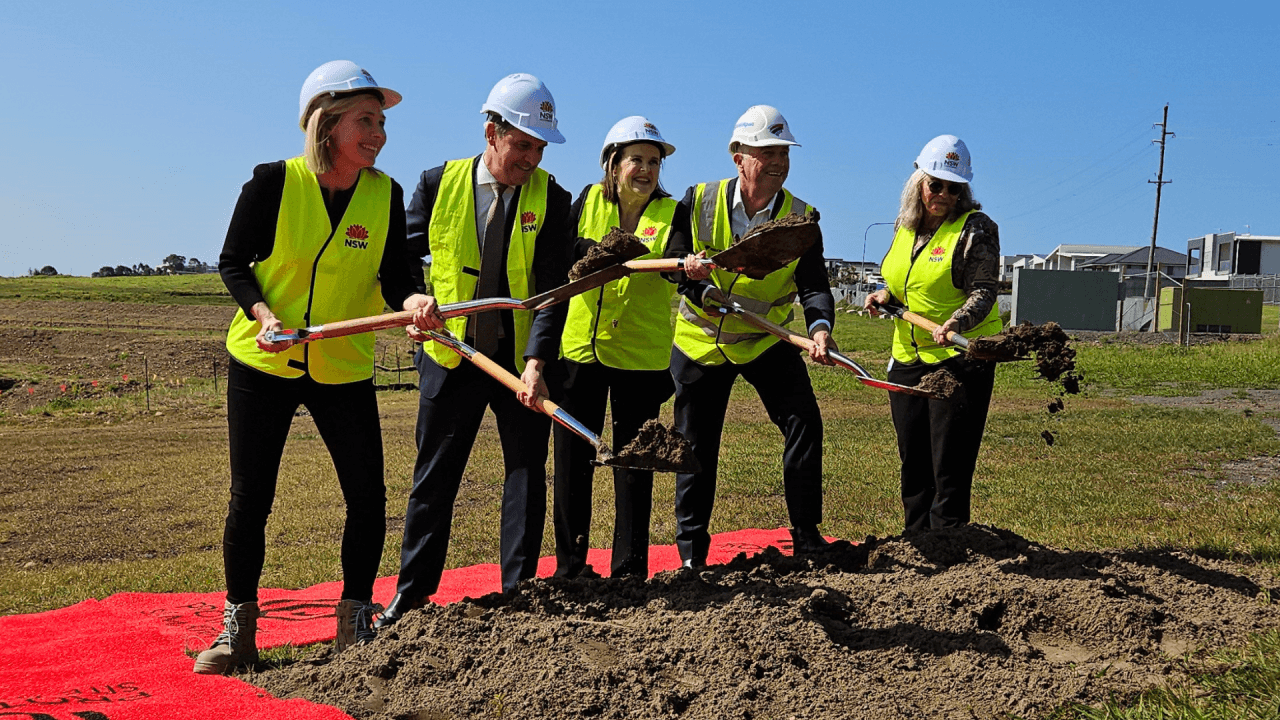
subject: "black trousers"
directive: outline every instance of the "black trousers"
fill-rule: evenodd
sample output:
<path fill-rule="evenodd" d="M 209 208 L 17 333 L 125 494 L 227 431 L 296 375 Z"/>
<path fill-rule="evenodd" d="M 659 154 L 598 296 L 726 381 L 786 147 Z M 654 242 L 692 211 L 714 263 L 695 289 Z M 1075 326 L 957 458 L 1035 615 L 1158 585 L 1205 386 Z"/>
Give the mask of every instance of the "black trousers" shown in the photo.
<path fill-rule="evenodd" d="M 932 399 L 898 393 L 889 393 L 892 418 L 896 432 L 901 463 L 901 490 L 907 530 L 958 526 L 969 522 L 973 474 L 988 413 L 995 375 L 995 364 L 987 361 L 975 361 L 961 355 L 936 364 L 919 363 L 907 365 L 894 361 L 888 373 L 889 382 L 914 386 L 927 374 L 946 367 L 955 376 L 962 387 L 949 400 Z"/>
<path fill-rule="evenodd" d="M 612 445 L 616 451 L 635 438 L 644 422 L 658 417 L 661 406 L 672 394 L 673 386 L 669 371 L 624 370 L 595 363 L 582 364 L 566 360 L 567 374 L 560 401 L 562 408 L 597 435 L 602 433 L 607 403 L 611 397 Z M 554 517 L 558 577 L 576 577 L 585 568 L 591 524 L 595 447 L 562 426 L 554 427 L 555 444 Z M 630 575 L 647 577 L 653 479 L 653 471 L 613 468 L 615 503 L 615 521 L 610 574 L 615 577 Z"/>
<path fill-rule="evenodd" d="M 397 591 L 414 601 L 422 600 L 437 592 L 447 556 L 455 499 L 486 408 L 492 408 L 496 417 L 505 470 L 501 512 L 500 558 L 502 590 L 510 593 L 520 580 L 536 576 L 546 511 L 546 465 L 551 418 L 520 405 L 515 393 L 464 359 L 458 367 L 451 369 L 434 398 L 421 395 L 416 430 L 418 452 L 406 515 Z M 503 339 L 493 359 L 515 374 L 510 339 Z M 419 349 L 416 360 L 420 365 L 433 362 Z"/>
<path fill-rule="evenodd" d="M 230 451 L 231 493 L 223 540 L 223 555 L 229 602 L 236 603 L 255 601 L 265 556 L 265 529 L 275 495 L 282 454 L 297 407 L 306 406 L 331 456 L 345 501 L 346 514 L 341 543 L 343 582 L 342 598 L 370 602 L 384 543 L 386 528 L 383 448 L 376 396 L 371 380 L 335 385 L 319 384 L 307 376 L 290 380 L 264 373 L 232 360 L 227 378 L 227 409 Z"/>
<path fill-rule="evenodd" d="M 792 526 L 816 526 L 822 519 L 822 419 L 804 362 L 795 347 L 780 341 L 746 364 L 688 367 L 692 362 L 677 348 L 673 349 L 672 370 L 676 382 L 675 403 L 675 427 L 689 440 L 703 471 L 695 474 L 679 473 L 676 478 L 677 545 L 682 559 L 705 564 L 710 542 L 709 525 L 714 502 L 720 444 L 730 391 L 739 374 L 755 387 L 772 422 L 781 430 L 784 438 L 783 471 L 784 497 Z"/>

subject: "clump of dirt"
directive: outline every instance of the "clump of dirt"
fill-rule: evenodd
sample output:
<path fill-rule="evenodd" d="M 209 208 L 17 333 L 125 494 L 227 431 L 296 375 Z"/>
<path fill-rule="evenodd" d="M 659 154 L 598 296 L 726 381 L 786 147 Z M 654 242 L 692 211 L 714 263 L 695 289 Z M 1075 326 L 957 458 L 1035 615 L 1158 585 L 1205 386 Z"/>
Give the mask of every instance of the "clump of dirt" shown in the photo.
<path fill-rule="evenodd" d="M 569 271 L 569 280 L 574 281 L 598 271 L 638 258 L 648 253 L 649 249 L 635 235 L 623 231 L 617 227 L 613 227 L 599 242 L 591 247 L 583 258 L 576 262 Z"/>
<path fill-rule="evenodd" d="M 682 472 L 686 473 L 699 472 L 701 467 L 694 454 L 690 443 L 678 432 L 665 426 L 655 419 L 650 419 L 642 425 L 636 437 L 613 456 L 606 464 L 648 469 L 663 472 Z"/>
<path fill-rule="evenodd" d="M 716 254 L 714 260 L 718 267 L 756 279 L 761 279 L 787 265 L 805 253 L 820 236 L 819 224 L 810 217 L 792 213 L 764 223 L 752 229 L 725 250 Z"/>
<path fill-rule="evenodd" d="M 246 678 L 281 698 L 301 697 L 337 706 L 360 719 L 503 717 L 608 718 L 663 717 L 720 718 L 850 717 L 872 720 L 903 718 L 1048 717 L 1060 706 L 1122 698 L 1188 675 L 1184 654 L 1243 642 L 1247 635 L 1280 626 L 1280 609 L 1260 600 L 1277 591 L 1275 576 L 1258 569 L 1175 550 L 1082 552 L 1044 547 L 1003 529 L 974 525 L 835 546 L 820 555 L 789 557 L 772 548 L 710 569 L 663 572 L 652 578 L 526 580 L 511 597 L 493 596 L 410 612 L 370 644 Z"/>
<path fill-rule="evenodd" d="M 758 235 L 767 234 L 785 229 L 815 227 L 819 224 L 809 215 L 802 216 L 795 213 L 791 213 L 755 226 L 740 239 L 745 240 Z"/>
<path fill-rule="evenodd" d="M 973 358 L 1000 362 L 1034 358 L 1038 375 L 1051 382 L 1060 384 L 1064 392 L 1071 394 L 1079 394 L 1082 376 L 1076 372 L 1076 350 L 1069 345 L 1071 339 L 1057 323 L 1051 321 L 1039 326 L 1027 322 L 1011 327 L 1004 332 L 993 336 L 977 338 L 970 341 L 968 353 Z"/>
<path fill-rule="evenodd" d="M 1048 430 L 1042 430 L 1041 436 L 1045 442 L 1047 446 L 1053 446 L 1056 440 L 1056 434 Z"/>
<path fill-rule="evenodd" d="M 939 399 L 950 399 L 963 389 L 958 379 L 947 368 L 941 368 L 922 377 L 917 389 L 935 394 Z"/>

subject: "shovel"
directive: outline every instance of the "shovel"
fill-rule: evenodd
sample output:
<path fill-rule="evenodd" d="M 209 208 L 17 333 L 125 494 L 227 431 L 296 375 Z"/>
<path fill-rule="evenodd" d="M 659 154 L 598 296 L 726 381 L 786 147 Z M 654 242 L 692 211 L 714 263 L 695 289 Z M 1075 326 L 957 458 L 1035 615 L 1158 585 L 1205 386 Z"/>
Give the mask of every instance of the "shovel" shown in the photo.
<path fill-rule="evenodd" d="M 604 466 L 643 470 L 654 470 L 655 468 L 631 466 L 616 460 L 613 452 L 603 440 L 566 412 L 557 404 L 540 395 L 535 403 L 538 410 L 547 415 L 553 420 L 582 438 L 596 449 L 598 455 L 592 464 Z M 429 331 L 425 333 L 433 340 L 449 348 L 463 358 L 467 360 L 514 392 L 518 392 L 528 389 L 523 381 L 491 359 L 446 332 Z"/>
<path fill-rule="evenodd" d="M 820 233 L 817 223 L 773 226 L 750 234 L 728 248 L 702 261 L 717 268 L 743 274 L 752 279 L 762 279 L 771 273 L 781 269 L 804 254 L 816 241 Z M 660 258 L 656 259 L 626 261 L 591 273 L 565 285 L 529 299 L 527 309 L 539 309 L 552 305 L 636 272 L 674 272 L 684 269 L 684 258 Z"/>
<path fill-rule="evenodd" d="M 297 344 L 328 338 L 332 338 L 405 326 L 412 324 L 415 311 L 406 310 L 380 315 L 333 322 L 304 328 L 268 332 L 265 339 L 269 342 L 293 341 Z M 543 296 L 537 296 L 523 301 L 513 298 L 484 298 L 441 305 L 438 310 L 445 320 L 484 311 L 534 309 L 528 304 Z"/>
<path fill-rule="evenodd" d="M 746 310 L 736 303 L 731 302 L 727 305 L 721 305 L 717 308 L 723 313 L 736 315 L 752 326 L 774 335 L 794 345 L 807 351 L 813 347 L 813 341 L 767 319 L 761 316 Z M 852 371 L 863 385 L 889 391 L 937 399 L 942 397 L 934 393 L 915 387 L 893 383 L 875 378 L 867 370 L 850 358 L 834 350 L 827 350 L 828 356 L 838 364 Z"/>
<path fill-rule="evenodd" d="M 998 339 L 978 338 L 972 340 L 954 331 L 948 331 L 946 336 L 949 341 L 975 359 L 1002 362 L 1026 360 L 1031 358 L 1003 345 Z M 937 323 L 897 305 L 876 305 L 882 312 L 912 324 L 931 333 L 940 326 Z"/>

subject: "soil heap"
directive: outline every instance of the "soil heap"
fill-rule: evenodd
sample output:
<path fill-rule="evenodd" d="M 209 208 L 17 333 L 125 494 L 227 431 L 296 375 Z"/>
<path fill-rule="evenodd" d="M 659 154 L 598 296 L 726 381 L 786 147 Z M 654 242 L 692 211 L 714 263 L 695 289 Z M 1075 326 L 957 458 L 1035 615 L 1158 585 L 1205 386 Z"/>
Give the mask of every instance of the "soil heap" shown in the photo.
<path fill-rule="evenodd" d="M 626 467 L 649 469 L 662 472 L 698 472 L 702 468 L 694 455 L 690 443 L 678 432 L 663 425 L 655 419 L 649 419 L 642 425 L 636 437 L 609 460 L 608 464 Z"/>
<path fill-rule="evenodd" d="M 337 706 L 358 718 L 440 720 L 479 717 L 562 718 L 929 718 L 1044 717 L 1066 703 L 1099 703 L 1174 679 L 1187 669 L 1179 658 L 1198 649 L 1240 643 L 1248 633 L 1280 626 L 1280 609 L 1262 600 L 1279 591 L 1274 577 L 1257 569 L 1177 551 L 1069 551 L 1040 546 L 1004 529 L 974 525 L 867 541 L 856 546 L 841 542 L 821 554 L 797 558 L 769 549 L 750 559 L 742 555 L 727 565 L 662 573 L 651 579 L 549 579 L 526 581 L 509 599 L 497 595 L 411 612 L 371 644 L 247 678 L 280 697 L 303 697 Z"/>

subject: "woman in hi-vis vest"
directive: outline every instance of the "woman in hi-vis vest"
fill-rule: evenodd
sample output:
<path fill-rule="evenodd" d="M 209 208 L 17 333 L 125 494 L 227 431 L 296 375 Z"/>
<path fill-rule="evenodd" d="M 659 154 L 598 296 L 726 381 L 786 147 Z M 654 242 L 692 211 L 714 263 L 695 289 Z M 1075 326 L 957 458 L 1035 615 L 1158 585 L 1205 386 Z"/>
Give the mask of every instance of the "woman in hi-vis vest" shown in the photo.
<path fill-rule="evenodd" d="M 424 329 L 443 327 L 434 298 L 417 293 L 407 259 L 403 190 L 373 165 L 386 140 L 383 110 L 400 102 L 400 94 L 378 85 L 369 73 L 350 61 L 332 61 L 314 70 L 302 86 L 299 123 L 306 135 L 304 156 L 257 166 L 238 199 L 219 261 L 220 274 L 239 307 L 228 333 L 226 346 L 232 357 L 227 384 L 231 490 L 222 547 L 227 588 L 223 631 L 197 659 L 194 672 L 220 674 L 257 660 L 258 585 L 265 559 L 265 526 L 273 503 L 283 450 L 296 409 L 305 406 L 329 450 L 347 506 L 341 551 L 343 589 L 337 609 L 337 650 L 372 640 L 372 592 L 385 538 L 385 495 L 382 443 L 376 395 L 372 380 L 374 337 L 369 333 L 302 344 L 268 341 L 266 333 L 379 314 L 385 305 L 417 311 L 413 322 Z"/>
<path fill-rule="evenodd" d="M 612 397 L 612 445 L 617 449 L 634 439 L 644 421 L 655 418 L 674 389 L 668 368 L 673 338 L 671 312 L 675 279 L 656 273 L 636 273 L 570 299 L 561 347 L 567 370 L 561 405 L 596 434 L 602 431 L 607 401 Z M 667 258 L 672 233 L 689 233 L 689 214 L 660 187 L 659 176 L 664 159 L 675 151 L 651 122 L 639 115 L 621 119 L 607 134 L 600 157 L 604 179 L 583 189 L 569 215 L 580 237 L 574 254 L 580 258 L 615 226 L 634 235 L 651 250 L 644 258 Z M 558 576 L 575 577 L 589 570 L 586 565 L 591 523 L 595 448 L 558 425 L 555 432 L 554 519 Z M 614 468 L 615 522 L 611 566 L 611 576 L 647 576 L 653 472 Z M 686 262 L 691 276 L 698 280 L 710 273 L 691 255 Z"/>
<path fill-rule="evenodd" d="M 907 530 L 958 526 L 969 522 L 973 474 L 988 412 L 995 374 L 995 363 L 970 359 L 946 339 L 950 331 L 977 337 L 1000 332 L 1002 325 L 996 301 L 999 271 L 999 241 L 997 225 L 982 212 L 972 193 L 970 155 L 964 143 L 953 135 L 941 135 L 923 148 L 902 192 L 894 239 L 880 269 L 887 287 L 869 295 L 864 304 L 873 313 L 883 304 L 896 303 L 939 324 L 933 334 L 896 319 L 888 381 L 913 386 L 929 373 L 945 368 L 962 386 L 950 399 L 931 399 L 889 392 L 901 463 L 901 490 Z"/>

